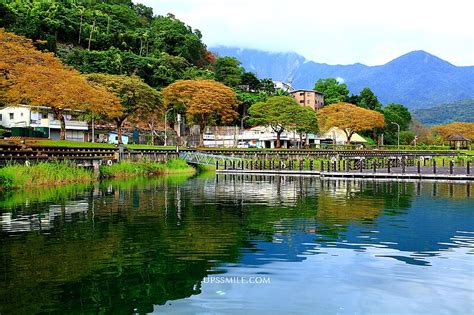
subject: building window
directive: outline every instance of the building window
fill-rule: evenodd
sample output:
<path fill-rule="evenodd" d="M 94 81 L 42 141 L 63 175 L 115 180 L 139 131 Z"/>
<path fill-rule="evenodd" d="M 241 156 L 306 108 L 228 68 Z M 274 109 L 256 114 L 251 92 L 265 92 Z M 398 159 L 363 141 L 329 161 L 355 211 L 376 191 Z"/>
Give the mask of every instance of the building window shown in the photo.
<path fill-rule="evenodd" d="M 9 113 L 9 116 L 10 120 L 14 119 L 14 113 Z"/>
<path fill-rule="evenodd" d="M 300 92 L 300 94 L 299 92 L 300 96 L 304 96 L 304 92 Z"/>
<path fill-rule="evenodd" d="M 0 121 L 3 121 L 2 114 L 0 114 Z"/>
<path fill-rule="evenodd" d="M 23 114 L 25 113 L 21 112 L 20 116 L 23 117 Z"/>
<path fill-rule="evenodd" d="M 48 114 L 47 113 L 43 113 L 42 116 L 43 119 L 47 119 L 48 118 Z"/>
<path fill-rule="evenodd" d="M 307 100 L 307 104 L 310 104 L 310 100 Z"/>
<path fill-rule="evenodd" d="M 300 104 L 304 104 L 304 100 L 300 100 L 300 102 L 299 100 Z"/>

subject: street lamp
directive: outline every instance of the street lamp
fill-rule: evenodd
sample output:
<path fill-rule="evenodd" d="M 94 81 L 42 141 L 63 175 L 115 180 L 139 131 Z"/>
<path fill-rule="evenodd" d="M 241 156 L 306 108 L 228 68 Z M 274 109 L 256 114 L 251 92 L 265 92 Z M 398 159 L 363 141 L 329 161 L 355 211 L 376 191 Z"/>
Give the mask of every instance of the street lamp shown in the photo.
<path fill-rule="evenodd" d="M 399 151 L 400 147 L 400 126 L 399 124 L 395 122 L 391 122 L 391 124 L 393 124 L 397 125 L 397 148 Z"/>
<path fill-rule="evenodd" d="M 165 126 L 164 144 L 166 147 L 167 145 L 167 116 L 169 111 L 173 110 L 173 108 L 171 108 L 166 111 L 165 115 L 164 119 L 165 118 L 164 122 Z"/>

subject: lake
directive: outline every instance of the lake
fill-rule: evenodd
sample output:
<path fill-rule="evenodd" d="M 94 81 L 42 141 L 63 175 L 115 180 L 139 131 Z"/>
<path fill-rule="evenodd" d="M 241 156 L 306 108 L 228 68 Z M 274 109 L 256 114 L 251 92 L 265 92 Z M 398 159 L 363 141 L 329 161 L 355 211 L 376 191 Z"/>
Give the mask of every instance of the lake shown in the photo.
<path fill-rule="evenodd" d="M 0 199 L 0 314 L 130 314 L 134 313 L 209 314 L 474 314 L 474 204 L 472 198 L 472 183 L 392 182 L 247 175 L 219 175 L 203 173 L 195 177 L 177 176 L 104 182 L 91 185 L 75 185 L 12 193 Z"/>

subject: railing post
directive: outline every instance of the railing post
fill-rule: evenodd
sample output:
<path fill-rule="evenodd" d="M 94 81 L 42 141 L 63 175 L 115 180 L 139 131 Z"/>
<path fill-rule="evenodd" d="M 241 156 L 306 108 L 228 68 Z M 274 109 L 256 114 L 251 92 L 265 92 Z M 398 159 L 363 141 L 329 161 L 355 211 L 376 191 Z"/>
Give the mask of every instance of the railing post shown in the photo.
<path fill-rule="evenodd" d="M 227 160 L 224 160 L 224 170 L 227 170 Z"/>
<path fill-rule="evenodd" d="M 433 168 L 433 174 L 436 174 L 437 173 L 436 164 L 436 160 L 432 160 Z"/>
<path fill-rule="evenodd" d="M 375 159 L 373 162 L 373 170 L 375 174 L 377 171 L 377 162 Z"/>
<path fill-rule="evenodd" d="M 300 164 L 299 167 L 300 171 L 302 171 L 304 167 L 304 160 L 300 160 L 299 163 Z"/>
<path fill-rule="evenodd" d="M 403 174 L 405 174 L 406 170 L 406 159 L 402 157 L 401 162 L 402 175 Z"/>
<path fill-rule="evenodd" d="M 324 170 L 324 162 L 322 159 L 320 162 L 320 172 L 323 172 Z"/>
<path fill-rule="evenodd" d="M 450 174 L 452 175 L 454 171 L 454 162 L 452 159 L 450 162 Z"/>
<path fill-rule="evenodd" d="M 470 175 L 470 171 L 471 161 L 467 161 L 467 165 L 466 170 L 467 175 Z"/>
<path fill-rule="evenodd" d="M 216 162 L 215 166 L 216 170 L 219 170 L 219 162 L 217 159 Z"/>
<path fill-rule="evenodd" d="M 420 174 L 421 172 L 421 163 L 418 159 L 417 164 L 417 173 Z"/>
<path fill-rule="evenodd" d="M 310 160 L 309 165 L 310 171 L 313 171 L 314 167 L 314 160 Z"/>
<path fill-rule="evenodd" d="M 363 170 L 363 161 L 361 157 L 359 161 L 360 161 L 359 169 L 360 167 L 360 171 L 362 174 Z"/>
<path fill-rule="evenodd" d="M 387 172 L 390 173 L 391 173 L 391 159 L 388 159 L 387 166 Z"/>

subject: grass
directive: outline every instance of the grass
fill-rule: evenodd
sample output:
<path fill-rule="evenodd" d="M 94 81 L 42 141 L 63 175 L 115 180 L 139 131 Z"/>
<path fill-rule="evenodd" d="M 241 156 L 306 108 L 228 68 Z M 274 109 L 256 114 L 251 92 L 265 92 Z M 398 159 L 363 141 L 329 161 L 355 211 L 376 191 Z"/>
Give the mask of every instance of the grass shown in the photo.
<path fill-rule="evenodd" d="M 137 162 L 131 162 L 125 161 L 109 166 L 101 166 L 100 171 L 102 178 L 124 178 L 140 176 L 175 174 L 193 174 L 197 171 L 193 167 L 189 166 L 183 159 L 171 159 L 166 163 L 160 163 L 147 161 Z"/>
<path fill-rule="evenodd" d="M 4 190 L 40 186 L 61 185 L 71 183 L 78 183 L 91 182 L 94 180 L 94 176 L 91 170 L 75 166 L 72 162 L 63 161 L 65 162 L 42 162 L 29 166 L 17 164 L 8 165 L 0 169 L 0 185 Z"/>
<path fill-rule="evenodd" d="M 174 146 L 157 146 L 138 144 L 128 144 L 130 145 L 125 145 L 127 148 L 137 150 L 174 150 L 177 148 Z"/>
<path fill-rule="evenodd" d="M 78 142 L 77 141 L 61 140 L 56 140 L 43 139 L 39 140 L 26 140 L 25 144 L 33 146 L 59 147 L 70 147 L 93 148 L 110 148 L 112 149 L 117 147 L 114 144 L 104 143 Z"/>

